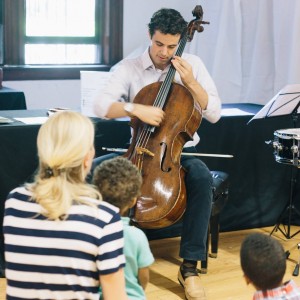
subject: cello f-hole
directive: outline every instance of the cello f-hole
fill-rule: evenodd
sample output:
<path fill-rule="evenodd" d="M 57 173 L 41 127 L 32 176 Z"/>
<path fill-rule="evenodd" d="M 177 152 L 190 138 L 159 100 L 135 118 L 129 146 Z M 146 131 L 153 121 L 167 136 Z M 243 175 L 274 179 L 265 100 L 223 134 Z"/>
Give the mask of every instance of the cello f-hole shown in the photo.
<path fill-rule="evenodd" d="M 167 168 L 164 167 L 166 155 L 167 148 L 167 144 L 163 142 L 162 143 L 161 141 L 160 146 L 162 146 L 161 156 L 160 161 L 160 167 L 163 172 L 169 172 L 171 171 L 171 167 L 167 167 Z"/>

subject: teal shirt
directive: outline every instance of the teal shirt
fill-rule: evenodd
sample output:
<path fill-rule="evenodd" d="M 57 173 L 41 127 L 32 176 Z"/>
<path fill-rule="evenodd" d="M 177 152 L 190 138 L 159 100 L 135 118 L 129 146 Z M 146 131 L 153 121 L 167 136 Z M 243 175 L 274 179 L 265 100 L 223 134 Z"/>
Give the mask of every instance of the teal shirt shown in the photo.
<path fill-rule="evenodd" d="M 129 225 L 130 219 L 127 217 L 122 217 L 123 224 L 124 228 L 124 239 L 125 243 L 124 248 L 124 252 L 126 260 L 125 270 L 126 290 L 127 294 L 130 300 L 142 300 L 146 298 L 144 291 L 142 287 L 138 281 L 138 269 L 150 266 L 154 262 L 154 258 L 151 252 L 147 238 L 143 231 L 140 229 Z"/>

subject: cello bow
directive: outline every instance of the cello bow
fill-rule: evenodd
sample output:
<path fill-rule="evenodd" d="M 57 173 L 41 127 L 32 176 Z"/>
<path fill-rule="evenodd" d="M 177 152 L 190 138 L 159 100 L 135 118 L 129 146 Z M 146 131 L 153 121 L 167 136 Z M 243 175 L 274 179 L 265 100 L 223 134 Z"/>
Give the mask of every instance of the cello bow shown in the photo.
<path fill-rule="evenodd" d="M 232 158 L 235 156 L 228 154 L 222 154 L 204 153 L 196 153 L 190 152 L 192 153 L 186 152 L 182 152 L 181 155 L 184 156 L 197 156 L 210 157 L 227 158 Z M 102 150 L 110 152 L 122 153 L 126 153 L 127 151 L 127 149 L 123 148 L 118 148 L 102 147 Z"/>

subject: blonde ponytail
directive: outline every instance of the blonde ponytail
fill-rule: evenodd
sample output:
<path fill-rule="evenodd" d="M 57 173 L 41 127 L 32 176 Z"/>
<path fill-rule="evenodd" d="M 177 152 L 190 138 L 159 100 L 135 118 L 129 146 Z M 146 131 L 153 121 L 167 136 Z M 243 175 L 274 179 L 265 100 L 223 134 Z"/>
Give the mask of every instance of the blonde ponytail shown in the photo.
<path fill-rule="evenodd" d="M 84 196 L 96 199 L 100 199 L 101 197 L 98 191 L 86 183 L 85 179 L 87 171 L 85 167 L 84 162 L 88 154 L 93 150 L 94 138 L 94 127 L 90 119 L 76 112 L 65 111 L 57 113 L 50 117 L 48 121 L 41 126 L 38 135 L 37 142 L 39 161 L 39 170 L 35 178 L 35 182 L 27 186 L 32 192 L 32 199 L 41 205 L 43 209 L 42 213 L 50 219 L 55 220 L 61 218 L 65 218 L 69 209 L 73 202 L 82 203 L 88 203 L 84 200 Z"/>

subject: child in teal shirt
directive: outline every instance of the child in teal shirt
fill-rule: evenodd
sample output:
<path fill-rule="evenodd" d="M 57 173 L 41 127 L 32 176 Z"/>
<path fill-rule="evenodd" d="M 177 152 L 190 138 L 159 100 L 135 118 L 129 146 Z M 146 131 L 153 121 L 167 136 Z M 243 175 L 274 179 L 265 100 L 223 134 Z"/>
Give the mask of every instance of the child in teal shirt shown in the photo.
<path fill-rule="evenodd" d="M 128 160 L 122 157 L 119 157 L 103 161 L 95 170 L 93 176 L 93 182 L 98 188 L 102 196 L 104 201 L 108 202 L 119 208 L 122 217 L 124 228 L 124 241 L 125 239 L 124 251 L 126 262 L 125 270 L 126 290 L 129 299 L 134 300 L 139 300 L 146 299 L 145 292 L 146 285 L 149 281 L 149 266 L 154 262 L 154 258 L 151 252 L 147 238 L 143 231 L 133 226 L 130 226 L 130 220 L 128 216 L 129 210 L 136 204 L 136 200 L 141 188 L 142 178 L 137 168 Z"/>

